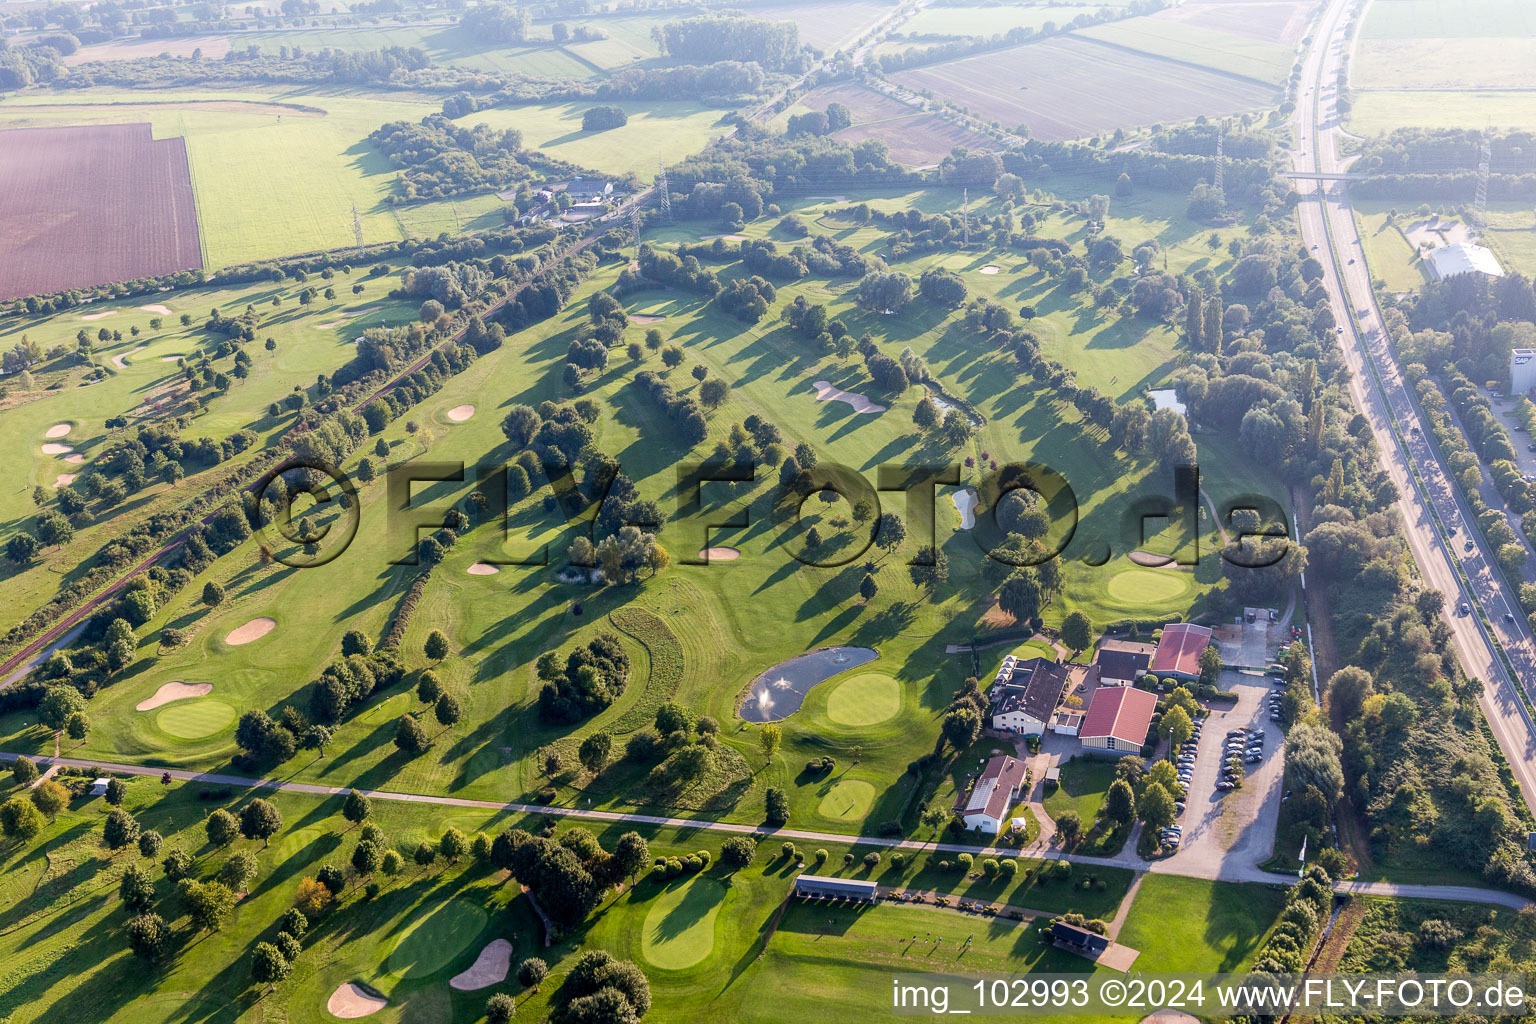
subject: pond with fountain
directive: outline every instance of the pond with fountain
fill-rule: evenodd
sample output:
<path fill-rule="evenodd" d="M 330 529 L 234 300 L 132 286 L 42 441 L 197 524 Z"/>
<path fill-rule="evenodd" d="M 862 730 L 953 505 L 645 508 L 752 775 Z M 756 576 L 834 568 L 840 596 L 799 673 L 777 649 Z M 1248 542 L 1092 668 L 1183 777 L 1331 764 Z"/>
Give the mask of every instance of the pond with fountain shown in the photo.
<path fill-rule="evenodd" d="M 878 652 L 869 648 L 843 646 L 815 650 L 780 663 L 758 676 L 745 696 L 738 711 L 739 717 L 747 722 L 760 723 L 782 720 L 799 709 L 806 694 L 815 686 L 845 671 L 868 663 L 878 658 Z"/>

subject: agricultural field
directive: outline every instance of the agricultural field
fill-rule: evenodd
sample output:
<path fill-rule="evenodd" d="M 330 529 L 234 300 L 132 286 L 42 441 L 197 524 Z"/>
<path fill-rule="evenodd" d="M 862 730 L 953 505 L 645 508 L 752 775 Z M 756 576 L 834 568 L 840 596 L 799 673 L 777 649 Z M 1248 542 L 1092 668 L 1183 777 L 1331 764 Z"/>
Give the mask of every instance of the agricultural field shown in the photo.
<path fill-rule="evenodd" d="M 874 90 L 851 84 L 840 84 L 816 89 L 805 95 L 784 113 L 785 118 L 812 110 L 822 110 L 830 103 L 839 102 L 848 107 L 852 116 L 852 125 L 833 134 L 834 139 L 852 144 L 868 139 L 878 139 L 888 145 L 892 159 L 911 167 L 934 166 L 959 145 L 969 148 L 990 145 L 991 140 L 969 129 L 951 122 L 935 114 L 925 113 Z"/>
<path fill-rule="evenodd" d="M 176 57 L 190 57 L 196 52 L 209 59 L 221 59 L 231 48 L 231 37 L 223 35 L 179 36 L 160 39 L 145 39 L 133 38 L 83 46 L 63 59 L 66 65 L 73 66 L 93 61 L 125 60 L 160 56 L 166 54 Z M 235 37 L 239 41 L 244 41 L 243 37 Z"/>
<path fill-rule="evenodd" d="M 1157 13 L 1159 19 L 1282 45 L 1288 48 L 1297 46 L 1305 35 L 1317 6 L 1307 0 L 1191 0 L 1185 3 L 1169 7 Z"/>
<path fill-rule="evenodd" d="M 242 33 L 232 37 L 232 45 L 242 47 L 254 45 L 271 54 L 283 46 L 298 46 L 309 52 L 329 47 L 353 52 L 394 46 L 422 48 L 435 64 L 552 79 L 583 79 L 600 72 L 565 48 L 555 45 L 548 38 L 524 44 L 491 43 L 475 39 L 467 30 L 455 25 L 385 26 L 373 27 L 345 27 Z"/>
<path fill-rule="evenodd" d="M 1074 36 L 1094 40 L 1124 49 L 1208 68 L 1213 70 L 1278 86 L 1286 82 L 1295 59 L 1294 49 L 1278 42 L 1204 26 L 1193 20 L 1167 18 L 1160 12 L 1156 15 L 1111 22 L 1074 31 Z"/>
<path fill-rule="evenodd" d="M 1212 117 L 1263 109 L 1275 101 L 1275 90 L 1249 80 L 1180 65 L 1154 57 L 1131 54 L 1085 40 L 1063 37 L 893 74 L 899 84 L 920 92 L 926 91 L 964 107 L 975 116 L 1011 127 L 1027 124 L 1033 137 L 1048 140 L 1080 138 L 1123 127 L 1184 120 L 1203 114 Z"/>
<path fill-rule="evenodd" d="M 1383 133 L 1399 127 L 1463 127 L 1470 125 L 1520 129 L 1536 124 L 1536 79 L 1529 70 L 1536 55 L 1536 23 L 1528 6 L 1503 0 L 1456 0 L 1442 4 L 1415 0 L 1382 0 L 1369 6 L 1350 67 L 1354 99 L 1348 120 L 1351 130 L 1364 135 Z"/>
<path fill-rule="evenodd" d="M 779 4 L 751 8 L 754 16 L 773 21 L 791 21 L 798 26 L 801 41 L 830 54 L 864 30 L 892 12 L 894 5 L 880 0 L 851 0 L 851 2 L 822 3 L 814 2 Z"/>
<path fill-rule="evenodd" d="M 153 139 L 147 123 L 92 127 L 18 128 L 0 133 L 0 178 L 8 185 L 0 202 L 0 259 L 8 268 L 0 287 L 0 300 L 111 281 L 166 275 L 203 266 L 186 149 L 181 139 Z"/>

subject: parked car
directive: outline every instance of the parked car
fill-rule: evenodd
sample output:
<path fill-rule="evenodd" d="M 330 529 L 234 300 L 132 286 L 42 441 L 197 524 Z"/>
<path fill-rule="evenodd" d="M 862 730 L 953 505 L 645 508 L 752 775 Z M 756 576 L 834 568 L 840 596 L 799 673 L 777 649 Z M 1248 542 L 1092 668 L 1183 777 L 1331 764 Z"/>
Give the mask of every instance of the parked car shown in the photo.
<path fill-rule="evenodd" d="M 1217 781 L 1215 788 L 1219 791 L 1229 791 L 1235 788 L 1233 783 L 1225 780 Z"/>
<path fill-rule="evenodd" d="M 1240 728 L 1234 729 L 1227 732 L 1227 737 L 1238 737 L 1246 735 L 1249 731 L 1247 729 Z"/>
<path fill-rule="evenodd" d="M 1262 754 L 1255 752 L 1249 754 L 1245 757 L 1245 761 L 1250 764 L 1262 762 Z"/>

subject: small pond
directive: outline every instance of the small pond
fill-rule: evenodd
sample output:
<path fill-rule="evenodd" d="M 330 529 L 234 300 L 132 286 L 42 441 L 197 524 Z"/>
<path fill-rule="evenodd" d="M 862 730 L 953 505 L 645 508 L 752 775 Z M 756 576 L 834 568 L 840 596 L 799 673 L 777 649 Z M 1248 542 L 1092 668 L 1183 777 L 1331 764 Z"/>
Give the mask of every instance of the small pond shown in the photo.
<path fill-rule="evenodd" d="M 1172 409 L 1181 415 L 1188 415 L 1184 404 L 1178 400 L 1177 393 L 1174 388 L 1150 390 L 1148 393 L 1153 402 L 1155 410 L 1161 410 L 1167 408 Z"/>
<path fill-rule="evenodd" d="M 742 702 L 738 712 L 739 717 L 747 722 L 760 723 L 782 720 L 799 709 L 807 692 L 816 685 L 836 675 L 874 660 L 879 656 L 875 650 L 858 647 L 833 647 L 813 651 L 778 664 L 757 677 Z"/>

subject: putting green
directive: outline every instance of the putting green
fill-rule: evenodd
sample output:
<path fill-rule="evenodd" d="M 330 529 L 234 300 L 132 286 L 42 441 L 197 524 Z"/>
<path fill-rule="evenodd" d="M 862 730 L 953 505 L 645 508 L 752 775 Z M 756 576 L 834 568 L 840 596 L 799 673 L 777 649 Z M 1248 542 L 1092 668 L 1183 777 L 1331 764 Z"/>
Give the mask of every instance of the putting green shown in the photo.
<path fill-rule="evenodd" d="M 826 713 L 829 719 L 839 724 L 851 726 L 865 726 L 882 722 L 896 715 L 900 709 L 900 687 L 895 679 L 883 673 L 873 672 L 856 675 L 840 683 L 829 694 Z"/>
<path fill-rule="evenodd" d="M 1106 590 L 1111 598 L 1129 604 L 1143 604 L 1168 602 L 1184 596 L 1191 588 L 1190 573 L 1173 570 L 1129 569 L 1116 575 L 1109 580 Z"/>
<path fill-rule="evenodd" d="M 415 917 L 399 935 L 389 956 L 387 964 L 389 973 L 401 978 L 421 978 L 443 969 L 477 938 L 488 920 L 485 911 L 466 899 L 452 899 L 436 906 L 423 916 Z"/>
<path fill-rule="evenodd" d="M 185 739 L 199 739 L 214 735 L 229 727 L 236 719 L 236 710 L 233 706 L 217 699 L 200 699 L 169 706 L 157 715 L 156 722 L 161 730 L 174 737 Z"/>
<path fill-rule="evenodd" d="M 683 885 L 668 890 L 656 899 L 646 917 L 643 928 L 642 949 L 645 958 L 654 966 L 666 969 L 682 969 L 704 961 L 713 949 L 715 920 L 725 896 L 725 887 L 712 878 L 696 877 Z"/>
<path fill-rule="evenodd" d="M 866 781 L 844 779 L 837 782 L 819 804 L 818 813 L 825 818 L 841 820 L 854 820 L 863 818 L 868 813 L 876 794 L 874 786 Z"/>

